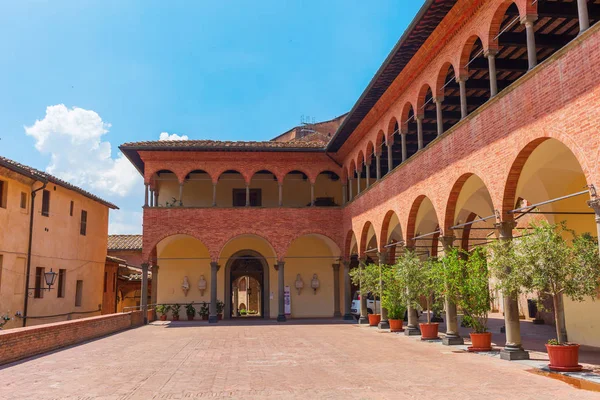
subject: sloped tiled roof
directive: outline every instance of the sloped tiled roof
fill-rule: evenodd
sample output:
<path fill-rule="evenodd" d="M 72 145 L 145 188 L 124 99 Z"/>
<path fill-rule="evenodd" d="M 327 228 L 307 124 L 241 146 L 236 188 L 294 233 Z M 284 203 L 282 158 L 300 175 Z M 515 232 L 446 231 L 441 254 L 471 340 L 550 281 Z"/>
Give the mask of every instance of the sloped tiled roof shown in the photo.
<path fill-rule="evenodd" d="M 112 209 L 119 209 L 117 206 L 87 191 L 61 179 L 47 173 L 25 165 L 1 156 L 0 157 L 0 165 L 15 172 L 33 179 L 39 179 L 47 181 L 78 193 L 90 199 L 98 202 Z"/>
<path fill-rule="evenodd" d="M 295 140 L 287 142 L 261 141 L 226 141 L 204 140 L 192 140 L 176 141 L 167 140 L 163 141 L 147 141 L 126 143 L 120 146 L 121 150 L 133 149 L 138 150 L 234 150 L 240 150 L 244 151 L 278 149 L 324 149 L 325 144 L 322 140 L 304 141 Z"/>
<path fill-rule="evenodd" d="M 108 251 L 125 250 L 142 250 L 142 235 L 108 235 Z"/>

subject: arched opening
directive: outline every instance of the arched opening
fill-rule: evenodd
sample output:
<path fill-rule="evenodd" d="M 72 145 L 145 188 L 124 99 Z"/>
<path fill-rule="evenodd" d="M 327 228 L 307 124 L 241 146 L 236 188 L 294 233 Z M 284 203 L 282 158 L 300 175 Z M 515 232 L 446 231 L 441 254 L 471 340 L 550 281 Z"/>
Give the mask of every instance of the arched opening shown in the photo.
<path fill-rule="evenodd" d="M 418 130 L 416 116 L 415 111 L 411 103 L 407 103 L 404 107 L 402 115 L 402 129 L 401 127 L 402 134 L 406 135 L 405 139 L 406 145 L 406 159 L 410 158 L 413 155 L 419 150 L 418 141 Z"/>
<path fill-rule="evenodd" d="M 457 75 L 453 65 L 448 62 L 442 69 L 440 73 L 440 77 L 442 80 L 442 87 L 440 87 L 440 95 L 443 96 L 442 109 L 443 132 L 444 132 L 450 129 L 461 120 L 461 107 L 460 86 L 456 79 Z"/>
<path fill-rule="evenodd" d="M 292 318 L 331 317 L 335 315 L 341 315 L 343 292 L 344 272 L 340 265 L 341 251 L 332 239 L 319 234 L 307 234 L 297 238 L 290 244 L 285 257 L 285 285 L 290 287 L 290 314 Z M 313 290 L 313 281 L 319 285 Z"/>
<path fill-rule="evenodd" d="M 580 164 L 573 152 L 564 144 L 553 138 L 540 138 L 528 144 L 516 158 L 510 170 L 505 189 L 503 203 L 504 219 L 514 219 L 517 223 L 516 229 L 524 229 L 533 219 L 544 219 L 551 223 L 565 222 L 568 228 L 580 234 L 586 232 L 597 235 L 594 215 L 586 203 L 591 198 L 586 189 L 588 183 Z M 600 346 L 600 338 L 594 333 L 594 326 L 600 325 L 600 304 L 587 300 L 581 303 L 574 302 L 564 297 L 565 319 L 569 340 L 594 346 Z M 520 299 L 519 304 L 522 313 L 527 315 L 527 307 L 524 299 Z M 548 311 L 552 313 L 552 299 L 544 298 L 544 303 Z M 553 323 L 551 314 L 544 313 L 543 318 Z M 516 212 L 510 210 L 525 208 Z M 515 238 L 520 234 L 515 232 Z"/>
<path fill-rule="evenodd" d="M 498 90 L 501 91 L 526 73 L 528 69 L 527 39 L 525 26 L 520 23 L 520 18 L 519 9 L 515 3 L 504 3 L 498 11 L 503 17 L 495 17 L 500 21 L 499 29 L 494 30 L 495 24 L 493 24 L 491 36 L 491 40 L 497 40 L 498 46 L 498 52 L 496 56 L 496 65 Z M 481 64 L 481 68 L 486 67 Z"/>
<path fill-rule="evenodd" d="M 265 318 L 265 304 L 268 308 L 267 295 L 264 289 L 269 287 L 268 283 L 269 267 L 267 262 L 263 256 L 258 252 L 251 250 L 240 250 L 232 255 L 228 260 L 226 264 L 225 276 L 226 280 L 225 296 L 226 300 L 225 313 L 226 318 L 251 317 Z"/>
<path fill-rule="evenodd" d="M 286 207 L 307 207 L 311 205 L 311 185 L 307 175 L 300 171 L 295 170 L 288 173 L 285 177 L 283 183 L 283 205 Z"/>
<path fill-rule="evenodd" d="M 210 255 L 208 249 L 200 240 L 188 235 L 176 234 L 161 240 L 156 246 L 156 264 L 160 266 L 158 276 L 152 280 L 158 282 L 156 291 L 157 295 L 156 302 L 160 304 L 183 304 L 195 303 L 194 307 L 198 310 L 200 302 L 210 303 Z M 206 290 L 201 290 L 201 282 L 207 283 Z M 185 310 L 181 310 L 182 315 Z"/>
<path fill-rule="evenodd" d="M 315 183 L 315 198 L 314 205 L 320 207 L 331 207 L 340 206 L 342 203 L 342 192 L 343 188 L 341 180 L 338 174 L 331 171 L 322 171 L 317 177 Z"/>
<path fill-rule="evenodd" d="M 248 201 L 246 191 L 246 182 L 243 176 L 240 172 L 233 170 L 228 170 L 219 175 L 216 192 L 216 203 L 218 207 L 243 207 L 247 205 Z"/>
<path fill-rule="evenodd" d="M 390 166 L 392 170 L 402 163 L 402 147 L 401 142 L 400 127 L 398 122 L 396 118 L 392 118 L 388 125 L 388 131 L 387 136 L 388 146 L 392 146 L 391 155 L 392 154 Z"/>
<path fill-rule="evenodd" d="M 357 195 L 364 191 L 366 187 L 366 175 L 367 169 L 365 163 L 365 158 L 364 154 L 362 150 L 360 150 L 358 156 L 356 163 L 357 172 L 356 173 Z"/>
<path fill-rule="evenodd" d="M 250 184 L 250 206 L 257 207 L 277 207 L 279 204 L 279 187 L 277 177 L 271 172 L 266 170 L 262 170 L 255 173 L 252 178 Z"/>
<path fill-rule="evenodd" d="M 382 231 L 380 236 L 381 240 L 381 245 L 387 253 L 387 258 L 386 263 L 391 265 L 395 264 L 397 255 L 401 254 L 404 247 L 404 243 L 402 229 L 398 216 L 394 211 L 388 211 L 385 216 L 382 226 Z"/>
<path fill-rule="evenodd" d="M 377 137 L 377 141 L 375 147 L 375 151 L 380 151 L 380 157 L 381 175 L 382 177 L 388 174 L 389 170 L 388 165 L 388 147 L 384 132 L 380 131 Z"/>
<path fill-rule="evenodd" d="M 490 83 L 489 66 L 488 61 L 484 54 L 483 45 L 479 37 L 475 36 L 468 40 L 463 50 L 463 55 L 461 58 L 461 70 L 465 70 L 467 79 L 465 83 L 466 89 L 467 114 L 470 114 L 486 102 L 491 96 Z"/>
<path fill-rule="evenodd" d="M 265 239 L 259 236 L 251 234 L 244 234 L 229 240 L 222 249 L 219 256 L 219 264 L 225 266 L 218 271 L 219 292 L 218 298 L 223 299 L 224 305 L 223 317 L 227 319 L 241 315 L 239 307 L 243 300 L 240 296 L 240 292 L 234 290 L 234 283 L 244 276 L 256 279 L 260 287 L 260 298 L 251 304 L 259 304 L 259 308 L 251 311 L 260 311 L 259 316 L 265 318 L 275 318 L 277 314 L 277 307 L 278 295 L 277 290 L 273 290 L 271 282 L 277 282 L 277 272 L 268 266 L 277 263 L 277 256 L 271 244 Z M 244 302 L 245 308 L 249 310 L 250 304 Z M 270 298 L 270 291 L 274 291 L 274 297 Z"/>
<path fill-rule="evenodd" d="M 180 187 L 178 178 L 176 174 L 169 170 L 160 170 L 154 174 L 151 180 L 151 193 L 150 204 L 156 207 L 178 207 L 182 204 L 180 194 Z"/>
<path fill-rule="evenodd" d="M 355 198 L 358 193 L 357 183 L 356 172 L 356 165 L 354 160 L 350 160 L 350 165 L 348 171 L 349 182 L 348 186 L 349 194 L 349 199 L 351 200 Z"/>
<path fill-rule="evenodd" d="M 377 179 L 377 159 L 375 155 L 375 148 L 372 142 L 369 142 L 365 154 L 365 158 L 367 166 L 366 169 L 366 174 L 368 178 L 367 182 L 369 186 L 374 183 Z"/>
<path fill-rule="evenodd" d="M 184 207 L 209 207 L 213 205 L 213 186 L 211 177 L 206 171 L 200 170 L 194 170 L 187 174 L 185 179 L 182 194 L 183 192 L 183 198 L 182 202 Z"/>
<path fill-rule="evenodd" d="M 433 91 L 429 85 L 425 85 L 421 90 L 417 105 L 417 116 L 421 116 L 423 119 L 422 123 L 423 125 L 423 146 L 425 147 L 437 137 L 438 128 L 437 127 L 437 120 L 436 105 L 433 100 Z"/>
<path fill-rule="evenodd" d="M 439 236 L 440 226 L 437 214 L 431 200 L 425 196 L 421 196 L 414 202 L 410 212 L 407 231 L 407 243 L 414 249 L 416 253 L 424 257 L 430 257 L 437 256 L 441 250 L 441 244 L 439 240 Z"/>

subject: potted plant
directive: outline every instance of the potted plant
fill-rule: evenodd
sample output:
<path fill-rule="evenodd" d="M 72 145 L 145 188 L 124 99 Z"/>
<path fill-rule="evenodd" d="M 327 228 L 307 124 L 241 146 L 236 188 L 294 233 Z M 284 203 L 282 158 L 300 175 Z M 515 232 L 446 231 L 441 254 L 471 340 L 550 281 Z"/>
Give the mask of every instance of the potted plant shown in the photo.
<path fill-rule="evenodd" d="M 202 320 L 208 320 L 209 314 L 209 308 L 206 302 L 204 302 L 200 307 L 198 311 L 198 313 L 201 317 Z"/>
<path fill-rule="evenodd" d="M 156 308 L 157 313 L 161 314 L 160 315 L 160 317 L 159 317 L 161 321 L 166 321 L 167 317 L 167 315 L 170 310 L 171 309 L 169 305 L 158 305 Z"/>
<path fill-rule="evenodd" d="M 189 321 L 192 321 L 194 318 L 196 313 L 196 309 L 193 307 L 193 303 L 190 303 L 185 306 L 186 310 L 186 314 Z"/>
<path fill-rule="evenodd" d="M 405 288 L 398 277 L 398 271 L 397 266 L 392 266 L 392 267 L 384 269 L 383 276 L 384 289 L 383 292 L 383 298 L 381 302 L 382 306 L 386 308 L 388 313 L 388 320 L 391 332 L 403 332 L 403 317 L 406 310 L 406 293 Z"/>
<path fill-rule="evenodd" d="M 420 263 L 420 267 L 415 272 L 416 276 L 420 276 L 421 284 L 412 289 L 418 296 L 422 296 L 426 299 L 427 322 L 419 324 L 422 340 L 433 340 L 438 339 L 439 322 L 432 322 L 432 310 L 439 306 L 440 299 L 439 294 L 443 286 L 443 276 L 440 272 L 443 267 L 441 262 L 435 257 L 430 257 Z M 415 305 L 419 305 L 418 301 Z"/>
<path fill-rule="evenodd" d="M 216 307 L 216 309 L 218 320 L 222 320 L 224 307 L 224 302 L 217 300 Z"/>
<path fill-rule="evenodd" d="M 557 339 L 549 341 L 546 345 L 550 361 L 549 369 L 559 371 L 577 371 L 583 369 L 578 363 L 579 345 L 567 342 L 564 314 L 563 295 L 574 301 L 583 301 L 588 297 L 594 298 L 597 294 L 600 277 L 600 258 L 598 254 L 598 242 L 589 234 L 576 235 L 572 230 L 568 230 L 564 222 L 559 224 L 553 224 L 544 221 L 532 224 L 526 234 L 520 239 L 519 248 L 522 254 L 523 268 L 525 274 L 528 278 L 526 282 L 528 289 L 552 296 Z M 565 237 L 573 238 L 570 246 Z"/>
<path fill-rule="evenodd" d="M 179 321 L 179 314 L 181 306 L 180 304 L 175 304 L 171 306 L 171 309 L 173 321 Z"/>
<path fill-rule="evenodd" d="M 350 271 L 350 276 L 353 284 L 359 287 L 359 294 L 365 298 L 370 294 L 380 293 L 379 280 L 379 265 L 370 263 L 362 267 L 356 268 Z M 381 314 L 377 312 L 377 299 L 375 299 L 374 304 L 375 309 L 370 313 L 368 315 L 369 326 L 377 326 L 381 320 Z"/>
<path fill-rule="evenodd" d="M 485 250 L 481 247 L 477 247 L 469 254 L 465 254 L 462 258 L 466 260 L 462 263 L 463 269 L 462 273 L 458 272 L 458 293 L 457 304 L 463 311 L 464 315 L 463 320 L 466 325 L 474 330 L 470 333 L 472 345 L 467 349 L 472 352 L 485 351 L 491 351 L 492 336 L 488 329 L 488 314 L 491 308 L 491 295 L 489 287 L 490 276 L 487 265 L 487 258 Z"/>

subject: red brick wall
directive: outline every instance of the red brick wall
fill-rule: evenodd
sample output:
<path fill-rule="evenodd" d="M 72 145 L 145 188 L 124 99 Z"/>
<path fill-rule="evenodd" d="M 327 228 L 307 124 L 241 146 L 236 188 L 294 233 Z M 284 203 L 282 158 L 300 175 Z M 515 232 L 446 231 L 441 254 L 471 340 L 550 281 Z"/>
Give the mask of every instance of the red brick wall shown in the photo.
<path fill-rule="evenodd" d="M 131 328 L 142 324 L 141 312 L 135 313 L 126 313 L 86 318 L 76 320 L 8 330 L 0 332 L 0 365 L 20 360 L 29 357 L 83 342 L 88 340 Z"/>

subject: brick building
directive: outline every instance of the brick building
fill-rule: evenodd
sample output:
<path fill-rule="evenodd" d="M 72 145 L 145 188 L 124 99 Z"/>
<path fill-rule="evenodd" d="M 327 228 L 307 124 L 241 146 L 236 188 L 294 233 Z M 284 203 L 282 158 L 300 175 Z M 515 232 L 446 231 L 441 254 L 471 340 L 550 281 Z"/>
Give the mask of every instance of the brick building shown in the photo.
<path fill-rule="evenodd" d="M 427 0 L 350 112 L 340 120 L 334 135 L 314 135 L 314 139 L 283 134 L 277 141 L 251 142 L 184 141 L 126 143 L 120 148 L 145 178 L 143 254 L 145 272 L 151 265 L 157 286 L 157 302 L 211 301 L 211 320 L 216 320 L 216 299 L 225 301 L 224 318 L 232 317 L 232 283 L 240 270 L 259 277 L 263 297 L 261 315 L 284 320 L 288 286 L 291 318 L 348 315 L 351 292 L 347 272 L 361 258 L 391 262 L 398 247 L 422 248 L 434 255 L 450 245 L 469 249 L 495 236 L 513 237 L 524 224 L 521 207 L 569 196 L 538 207 L 541 216 L 553 222 L 563 220 L 574 230 L 596 232 L 600 219 L 600 208 L 594 187 L 600 185 L 599 162 L 600 28 L 594 24 L 600 17 L 598 1 L 515 0 Z M 573 303 L 565 299 L 567 329 L 571 340 L 600 347 L 598 302 Z M 506 357 L 521 357 L 517 299 L 505 298 L 497 306 L 505 312 L 507 331 Z M 316 292 L 310 288 L 314 276 L 320 284 Z M 189 284 L 188 291 L 181 288 L 185 279 Z M 205 279 L 206 293 L 199 289 Z"/>

